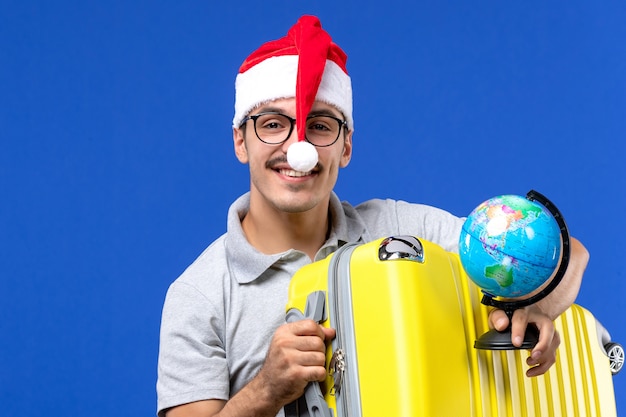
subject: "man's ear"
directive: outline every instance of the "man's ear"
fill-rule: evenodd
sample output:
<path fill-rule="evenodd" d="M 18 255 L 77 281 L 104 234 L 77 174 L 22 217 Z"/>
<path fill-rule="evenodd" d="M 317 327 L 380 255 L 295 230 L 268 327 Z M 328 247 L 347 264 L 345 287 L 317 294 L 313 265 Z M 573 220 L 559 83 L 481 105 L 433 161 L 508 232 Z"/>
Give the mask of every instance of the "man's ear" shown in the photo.
<path fill-rule="evenodd" d="M 243 164 L 247 164 L 249 161 L 244 135 L 244 133 L 241 129 L 233 128 L 233 136 L 234 148 L 237 159 Z"/>
<path fill-rule="evenodd" d="M 345 134 L 344 145 L 342 154 L 340 162 L 340 167 L 345 168 L 349 163 L 351 159 L 352 151 L 352 138 L 353 130 L 350 130 Z"/>

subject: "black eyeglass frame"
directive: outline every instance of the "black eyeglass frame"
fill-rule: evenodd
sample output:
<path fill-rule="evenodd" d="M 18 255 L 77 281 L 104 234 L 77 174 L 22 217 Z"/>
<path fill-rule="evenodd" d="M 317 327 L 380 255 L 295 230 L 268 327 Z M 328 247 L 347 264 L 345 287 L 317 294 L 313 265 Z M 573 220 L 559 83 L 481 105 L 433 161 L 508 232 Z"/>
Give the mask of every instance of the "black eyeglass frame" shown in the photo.
<path fill-rule="evenodd" d="M 287 141 L 293 132 L 296 121 L 296 119 L 279 112 L 273 111 L 267 111 L 252 115 L 247 116 L 241 121 L 240 128 L 252 119 L 256 137 L 262 142 L 269 145 L 280 145 Z M 259 135 L 257 131 L 256 122 L 258 118 L 267 115 L 275 115 L 284 117 L 290 121 L 290 129 L 285 139 L 279 142 L 273 143 L 263 140 Z M 337 136 L 331 143 L 324 145 L 318 145 L 312 142 L 305 136 L 306 141 L 317 147 L 328 147 L 334 145 L 338 140 L 341 135 L 341 130 L 347 126 L 347 121 L 328 114 L 315 114 L 307 116 L 307 120 L 313 118 L 322 116 L 331 118 L 339 123 L 339 127 Z"/>

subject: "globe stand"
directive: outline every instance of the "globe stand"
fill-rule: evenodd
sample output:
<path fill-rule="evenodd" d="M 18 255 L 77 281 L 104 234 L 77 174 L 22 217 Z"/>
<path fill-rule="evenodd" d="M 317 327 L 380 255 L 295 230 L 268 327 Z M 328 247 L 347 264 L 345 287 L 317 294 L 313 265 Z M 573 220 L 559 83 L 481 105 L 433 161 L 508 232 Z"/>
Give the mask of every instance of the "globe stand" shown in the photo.
<path fill-rule="evenodd" d="M 490 350 L 501 350 L 532 349 L 537 343 L 539 338 L 539 334 L 538 330 L 534 324 L 528 324 L 523 342 L 520 347 L 512 344 L 511 328 L 512 318 L 515 310 L 522 308 L 535 303 L 541 300 L 551 293 L 559 284 L 565 274 L 569 262 L 570 254 L 570 239 L 568 229 L 563 217 L 560 212 L 553 203 L 541 194 L 533 190 L 527 193 L 526 198 L 532 201 L 536 201 L 543 205 L 553 216 L 561 232 L 562 244 L 562 256 L 560 264 L 554 277 L 545 288 L 536 294 L 524 300 L 511 300 L 507 301 L 495 299 L 493 295 L 483 291 L 483 296 L 481 303 L 485 305 L 501 309 L 506 313 L 509 319 L 509 324 L 508 328 L 502 331 L 491 329 L 476 340 L 474 346 L 477 349 Z"/>
<path fill-rule="evenodd" d="M 539 339 L 539 332 L 536 326 L 531 323 L 527 326 L 524 338 L 521 345 L 517 346 L 512 343 L 512 339 L 511 322 L 514 310 L 504 310 L 509 319 L 509 325 L 505 330 L 499 331 L 495 329 L 492 329 L 485 333 L 475 341 L 474 347 L 477 349 L 486 350 L 508 350 L 523 349 L 528 350 L 533 348 L 537 343 Z"/>

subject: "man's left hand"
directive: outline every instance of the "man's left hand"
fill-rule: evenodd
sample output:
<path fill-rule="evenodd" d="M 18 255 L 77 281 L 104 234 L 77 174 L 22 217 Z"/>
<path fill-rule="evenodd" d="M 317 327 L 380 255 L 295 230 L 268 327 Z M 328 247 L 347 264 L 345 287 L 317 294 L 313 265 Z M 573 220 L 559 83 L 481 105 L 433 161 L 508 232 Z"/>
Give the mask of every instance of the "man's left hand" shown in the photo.
<path fill-rule="evenodd" d="M 534 324 L 539 331 L 539 341 L 532 350 L 527 362 L 530 368 L 526 373 L 527 377 L 532 377 L 544 374 L 556 361 L 556 351 L 560 344 L 560 337 L 555 328 L 554 323 L 549 316 L 542 312 L 540 308 L 534 305 L 532 305 L 515 311 L 512 320 L 512 344 L 519 347 L 523 342 L 526 329 L 529 323 Z M 489 325 L 499 331 L 505 330 L 509 324 L 509 320 L 504 311 L 497 309 L 491 312 L 489 316 Z"/>

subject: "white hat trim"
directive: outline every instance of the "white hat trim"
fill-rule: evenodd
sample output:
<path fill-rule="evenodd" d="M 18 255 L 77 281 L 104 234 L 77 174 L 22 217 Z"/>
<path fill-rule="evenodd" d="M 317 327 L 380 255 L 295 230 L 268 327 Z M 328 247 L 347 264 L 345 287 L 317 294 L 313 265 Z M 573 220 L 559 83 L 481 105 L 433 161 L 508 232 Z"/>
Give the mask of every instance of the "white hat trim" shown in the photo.
<path fill-rule="evenodd" d="M 295 97 L 298 60 L 298 55 L 285 55 L 266 59 L 243 73 L 237 75 L 235 85 L 236 90 L 235 105 L 235 113 L 232 126 L 238 128 L 245 117 L 254 108 L 263 103 L 282 98 Z M 349 129 L 353 130 L 352 107 L 352 97 L 351 78 L 334 62 L 327 59 L 322 80 L 315 99 L 334 106 L 344 114 Z"/>

